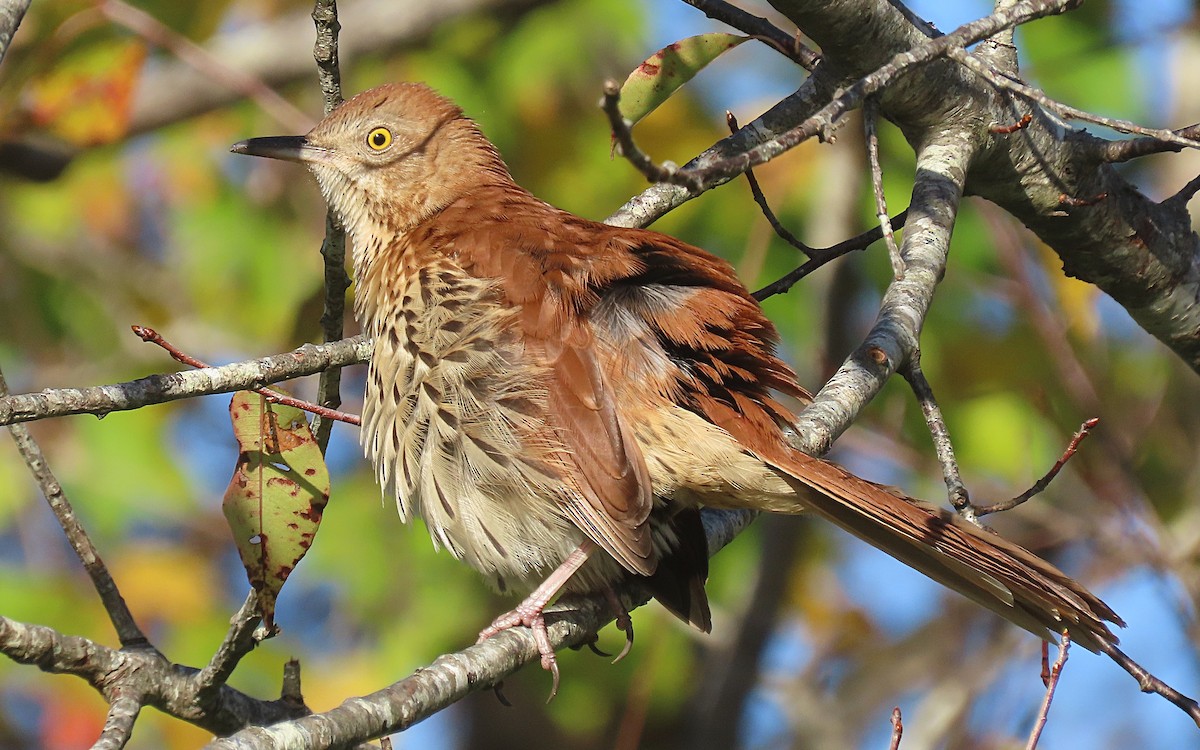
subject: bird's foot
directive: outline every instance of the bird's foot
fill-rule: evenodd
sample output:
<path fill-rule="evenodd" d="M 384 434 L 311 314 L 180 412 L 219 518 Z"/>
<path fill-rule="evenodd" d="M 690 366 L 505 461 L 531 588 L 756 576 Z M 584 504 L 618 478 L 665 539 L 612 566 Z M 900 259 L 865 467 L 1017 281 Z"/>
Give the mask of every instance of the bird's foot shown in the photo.
<path fill-rule="evenodd" d="M 552 676 L 552 688 L 548 700 L 552 700 L 556 695 L 560 684 L 560 675 L 555 653 L 550 641 L 543 613 L 544 606 L 523 602 L 515 608 L 496 618 L 491 625 L 480 632 L 477 643 L 481 643 L 503 631 L 515 627 L 522 626 L 531 629 L 539 654 L 542 668 L 550 672 Z"/>

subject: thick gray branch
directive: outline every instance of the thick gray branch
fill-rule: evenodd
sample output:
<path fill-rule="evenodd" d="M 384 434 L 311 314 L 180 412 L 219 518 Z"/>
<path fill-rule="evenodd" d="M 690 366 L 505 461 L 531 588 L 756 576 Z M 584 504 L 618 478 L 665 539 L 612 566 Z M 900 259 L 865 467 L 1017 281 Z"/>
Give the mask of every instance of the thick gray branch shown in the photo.
<path fill-rule="evenodd" d="M 199 696 L 195 670 L 174 664 L 152 649 L 112 649 L 83 637 L 63 635 L 48 627 L 21 623 L 0 615 L 0 652 L 19 663 L 32 664 L 47 672 L 75 675 L 86 680 L 113 704 L 122 700 L 119 715 L 109 715 L 113 721 L 123 723 L 132 707 L 130 700 L 155 707 L 166 713 L 194 724 L 216 734 L 227 734 L 250 724 L 268 724 L 295 717 L 305 712 L 305 708 L 283 700 L 268 701 L 258 700 L 225 685 L 205 697 Z"/>
<path fill-rule="evenodd" d="M 291 352 L 233 364 L 150 376 L 127 382 L 93 387 L 44 390 L 38 393 L 20 394 L 0 398 L 0 425 L 84 413 L 102 415 L 115 411 L 135 409 L 147 405 L 203 395 L 237 391 L 317 373 L 329 368 L 367 362 L 372 350 L 372 342 L 361 336 L 325 344 L 303 346 Z"/>
<path fill-rule="evenodd" d="M 883 112 L 916 144 L 926 141 L 950 121 L 974 120 L 986 142 L 970 165 L 966 190 L 991 200 L 1021 220 L 1060 255 L 1066 273 L 1097 285 L 1128 310 L 1143 328 L 1166 344 L 1194 369 L 1200 370 L 1200 238 L 1193 231 L 1186 207 L 1178 203 L 1155 204 L 1103 162 L 1097 140 L 1084 132 L 1061 127 L 1056 117 L 1026 101 L 1014 99 L 950 60 L 941 60 L 911 70 L 882 96 Z M 820 46 L 826 62 L 847 82 L 866 76 L 896 54 L 928 41 L 886 0 L 774 0 L 773 4 Z M 1034 115 L 1030 126 L 1010 134 L 987 134 L 990 124 L 1010 124 L 1025 111 Z M 1052 3 L 1021 3 L 1005 12 Z"/>
<path fill-rule="evenodd" d="M 968 135 L 973 126 L 968 122 L 936 134 L 936 140 L 918 148 L 916 176 L 901 251 L 905 270 L 903 278 L 893 280 L 884 296 L 876 322 L 862 344 L 855 350 L 799 417 L 794 443 L 806 452 L 822 456 L 895 371 L 916 351 L 919 337 L 936 286 L 945 272 L 950 239 L 970 160 L 978 144 Z"/>

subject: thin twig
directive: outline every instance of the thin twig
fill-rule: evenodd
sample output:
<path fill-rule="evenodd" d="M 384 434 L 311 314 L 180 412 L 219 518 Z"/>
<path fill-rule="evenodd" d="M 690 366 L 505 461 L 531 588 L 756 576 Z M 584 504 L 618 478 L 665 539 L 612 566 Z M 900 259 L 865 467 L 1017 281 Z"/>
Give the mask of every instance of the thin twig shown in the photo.
<path fill-rule="evenodd" d="M 1046 690 L 1037 718 L 1026 745 L 1026 750 L 1036 750 L 1037 745 L 1048 718 L 1048 712 L 1064 666 L 1067 660 L 1070 643 L 1070 636 L 1065 630 L 1061 635 L 1058 658 L 1048 670 L 1043 670 L 1043 679 Z M 1043 654 L 1047 645 L 1043 642 Z"/>
<path fill-rule="evenodd" d="M 360 418 L 356 415 L 328 408 L 311 402 L 286 395 L 265 387 L 251 389 L 264 396 L 268 401 L 300 409 L 327 419 L 340 421 L 357 426 L 361 424 Z M 145 342 L 156 344 L 165 350 L 177 361 L 198 369 L 211 367 L 212 366 L 187 354 L 160 335 L 155 329 L 134 324 L 131 328 L 135 334 Z"/>
<path fill-rule="evenodd" d="M 874 97 L 868 97 L 864 103 L 864 123 L 876 211 L 876 217 L 880 225 L 886 244 L 893 271 L 893 278 L 904 279 L 905 265 L 894 237 L 894 232 L 889 219 L 883 184 L 882 167 L 880 162 L 877 130 L 878 102 Z"/>
<path fill-rule="evenodd" d="M 774 295 L 787 292 L 798 282 L 824 265 L 851 252 L 864 249 L 883 237 L 883 227 L 877 226 L 869 230 L 830 247 L 819 249 L 811 249 L 810 260 L 777 280 L 757 291 L 752 295 L 760 302 Z M 896 228 L 903 227 L 908 217 L 908 208 L 890 219 L 890 224 Z"/>
<path fill-rule="evenodd" d="M 248 726 L 264 726 L 306 714 L 308 710 L 284 700 L 260 700 L 225 685 L 207 702 L 199 701 L 190 676 L 194 669 L 170 662 L 160 652 L 150 649 L 115 649 L 86 638 L 63 634 L 46 626 L 23 623 L 0 615 L 0 653 L 21 664 L 31 664 L 48 673 L 69 674 L 81 678 L 106 695 L 119 696 L 122 690 L 134 691 L 134 695 L 153 696 L 155 707 L 161 711 L 215 734 L 226 735 Z"/>
<path fill-rule="evenodd" d="M 1153 154 L 1168 152 L 1180 152 L 1184 148 L 1180 144 L 1169 142 L 1157 137 L 1146 137 L 1114 141 L 1107 141 L 1097 145 L 1098 155 L 1103 161 L 1111 163 L 1120 163 Z M 1175 135 L 1189 140 L 1200 141 L 1200 122 L 1189 126 L 1171 131 Z"/>
<path fill-rule="evenodd" d="M 980 527 L 979 511 L 971 502 L 968 492 L 962 480 L 959 468 L 947 427 L 931 387 L 920 366 L 920 348 L 912 353 L 906 366 L 901 369 L 901 373 L 909 383 L 920 405 L 934 443 L 936 455 L 941 465 L 950 503 L 963 519 Z"/>
<path fill-rule="evenodd" d="M 312 125 L 312 119 L 256 77 L 226 64 L 222 59 L 163 24 L 152 16 L 119 0 L 104 0 L 99 6 L 100 12 L 110 21 L 131 31 L 152 45 L 168 50 L 180 60 L 211 80 L 220 82 L 256 103 L 282 125 L 296 132 L 306 132 Z"/>
<path fill-rule="evenodd" d="M 325 342 L 342 339 L 345 298 L 350 282 L 345 270 L 345 233 L 331 208 L 327 213 L 325 237 L 321 247 L 325 279 L 323 312 L 320 321 Z M 324 99 L 324 109 L 326 116 L 343 102 L 338 54 L 338 35 L 341 27 L 338 20 L 336 0 L 316 0 L 312 15 L 316 29 L 314 56 L 318 69 L 320 85 Z M 322 372 L 318 383 L 317 396 L 319 404 L 335 410 L 341 405 L 340 386 L 341 368 L 334 367 Z M 313 431 L 323 454 L 328 444 L 333 423 L 318 415 L 314 420 Z"/>
<path fill-rule="evenodd" d="M 619 153 L 644 175 L 650 182 L 667 182 L 677 169 L 675 165 L 668 163 L 658 165 L 634 143 L 632 136 L 632 123 L 621 114 L 619 106 L 620 98 L 620 84 L 612 78 L 604 82 L 601 108 L 608 118 L 613 137 Z"/>
<path fill-rule="evenodd" d="M 24 425 L 9 425 L 11 436 L 65 534 L 69 543 L 87 572 L 117 633 L 119 641 L 124 648 L 153 648 L 137 624 L 116 584 L 86 531 L 79 521 L 68 498 L 47 463 L 40 447 Z M 8 396 L 8 385 L 0 371 L 0 397 Z"/>
<path fill-rule="evenodd" d="M 1011 92 L 1037 104 L 1044 109 L 1064 119 L 1088 122 L 1110 128 L 1119 132 L 1143 135 L 1178 148 L 1164 150 L 1179 150 L 1183 148 L 1200 148 L 1200 130 L 1195 125 L 1178 131 L 1145 127 L 1131 121 L 1102 116 L 1076 108 L 1053 99 L 1044 92 L 1000 72 L 961 47 L 947 49 L 945 54 L 979 75 L 998 89 Z M 1109 149 L 1113 142 L 1103 142 L 1097 147 L 1096 156 L 1102 160 L 1109 160 L 1112 155 L 1122 156 L 1122 149 Z M 1145 144 L 1125 149 L 1132 152 L 1146 148 Z"/>
<path fill-rule="evenodd" d="M 903 733 L 903 724 L 901 710 L 898 706 L 893 709 L 891 716 L 892 733 L 889 746 L 889 750 L 899 750 L 901 740 Z"/>
<path fill-rule="evenodd" d="M 1099 418 L 1094 417 L 1085 421 L 1073 436 L 1064 452 L 1049 471 L 1031 487 L 1020 495 L 1011 499 L 984 506 L 976 506 L 976 512 L 981 516 L 1006 511 L 1016 507 L 1045 490 L 1067 462 L 1073 457 L 1081 442 L 1088 436 L 1090 432 L 1099 422 Z"/>
<path fill-rule="evenodd" d="M 302 690 L 300 660 L 293 658 L 287 661 L 284 666 L 281 693 L 281 700 L 290 702 L 298 706 L 305 706 Z"/>
<path fill-rule="evenodd" d="M 828 104 L 796 126 L 772 139 L 734 156 L 717 160 L 702 168 L 682 170 L 671 164 L 658 165 L 633 144 L 628 124 L 616 110 L 620 88 L 613 82 L 606 84 L 603 106 L 623 155 L 651 181 L 672 183 L 687 188 L 693 195 L 702 192 L 712 185 L 772 159 L 814 136 L 826 141 L 831 139 L 843 115 L 856 107 L 867 97 L 881 90 L 910 68 L 944 56 L 956 59 L 969 55 L 963 48 L 999 32 L 1045 16 L 1063 13 L 1078 4 L 1078 0 L 1049 0 L 1045 2 L 1025 4 L 1001 11 L 962 26 L 950 34 L 932 39 L 924 45 L 896 54 L 885 64 L 837 94 Z M 989 66 L 972 58 L 976 67 L 992 70 Z"/>
<path fill-rule="evenodd" d="M 153 375 L 122 383 L 82 388 L 47 389 L 37 393 L 0 396 L 0 425 L 85 413 L 103 416 L 111 412 L 136 409 L 146 405 L 205 395 L 257 388 L 268 384 L 314 374 L 333 366 L 343 366 L 367 362 L 372 350 L 372 342 L 361 335 L 332 343 L 319 345 L 308 344 L 290 352 L 211 368 Z"/>
<path fill-rule="evenodd" d="M 142 701 L 139 697 L 127 696 L 118 696 L 111 701 L 104 726 L 97 740 L 92 746 L 91 750 L 120 750 L 125 747 L 131 737 L 134 725 L 142 707 Z"/>
<path fill-rule="evenodd" d="M 747 169 L 745 173 L 753 198 L 758 205 L 770 225 L 779 237 L 809 257 L 813 255 L 813 248 L 809 247 L 783 226 L 771 208 L 752 169 Z M 731 133 L 735 133 L 739 128 L 738 122 L 734 114 L 730 111 L 726 111 L 726 121 Z"/>
<path fill-rule="evenodd" d="M 1142 692 L 1158 694 L 1185 712 L 1200 728 L 1200 703 L 1181 693 L 1152 674 L 1110 642 L 1097 641 L 1098 648 L 1136 679 Z"/>
<path fill-rule="evenodd" d="M 1185 209 L 1186 205 L 1200 190 L 1200 175 L 1191 180 L 1175 194 L 1164 201 L 1164 204 L 1176 206 L 1181 210 Z"/>
<path fill-rule="evenodd" d="M 197 693 L 202 699 L 225 685 L 241 658 L 250 653 L 262 639 L 256 629 L 261 621 L 257 592 L 252 588 L 243 604 L 230 620 L 230 627 L 225 637 L 208 664 L 194 675 L 194 686 Z"/>
<path fill-rule="evenodd" d="M 1005 135 L 1014 133 L 1026 128 L 1032 121 L 1032 116 L 1029 114 L 1025 114 L 1016 122 L 1009 125 L 993 125 L 988 129 L 990 133 L 995 134 Z"/>
<path fill-rule="evenodd" d="M 708 17 L 726 24 L 762 41 L 807 70 L 812 71 L 820 59 L 820 55 L 799 41 L 799 36 L 790 36 L 766 19 L 749 13 L 721 0 L 684 0 L 690 5 L 698 9 Z"/>

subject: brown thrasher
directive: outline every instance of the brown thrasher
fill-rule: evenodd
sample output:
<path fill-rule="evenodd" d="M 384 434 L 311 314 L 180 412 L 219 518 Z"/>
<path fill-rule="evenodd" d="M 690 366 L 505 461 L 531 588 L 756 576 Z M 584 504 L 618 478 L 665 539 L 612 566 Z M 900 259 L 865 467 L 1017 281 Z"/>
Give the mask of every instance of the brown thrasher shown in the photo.
<path fill-rule="evenodd" d="M 771 392 L 807 399 L 790 368 L 774 354 L 777 333 L 727 262 L 671 237 L 648 230 L 611 227 L 553 208 L 515 184 L 495 148 L 455 104 L 421 84 L 403 83 L 373 88 L 345 102 L 305 136 L 255 138 L 233 145 L 233 152 L 303 162 L 352 238 L 357 317 L 374 342 L 363 409 L 361 439 L 383 486 L 394 493 L 401 518 L 422 515 L 436 543 L 481 571 L 498 589 L 537 587 L 523 603 L 482 632 L 480 640 L 516 624 L 533 628 L 545 667 L 558 674 L 541 610 L 559 591 L 605 591 L 627 575 L 644 576 L 656 598 L 680 618 L 707 632 L 711 625 L 704 585 L 708 566 L 699 506 L 817 514 L 1044 639 L 1063 631 L 1089 649 L 1118 641 L 1103 621 L 1124 624 L 1102 601 L 1050 564 L 1015 544 L 791 448 L 783 432 L 795 417 Z"/>

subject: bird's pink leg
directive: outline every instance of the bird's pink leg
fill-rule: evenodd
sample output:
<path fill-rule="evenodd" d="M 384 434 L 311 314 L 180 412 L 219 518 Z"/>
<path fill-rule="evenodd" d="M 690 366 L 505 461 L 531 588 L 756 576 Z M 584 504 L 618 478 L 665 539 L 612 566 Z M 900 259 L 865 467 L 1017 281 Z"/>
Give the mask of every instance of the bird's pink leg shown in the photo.
<path fill-rule="evenodd" d="M 589 540 L 585 540 L 525 599 L 512 610 L 497 617 L 489 627 L 481 631 L 477 643 L 481 643 L 491 637 L 507 629 L 518 626 L 528 627 L 532 631 L 541 659 L 541 666 L 552 673 L 553 679 L 551 698 L 557 693 L 559 682 L 559 673 L 554 650 L 550 642 L 542 611 L 567 582 L 585 563 L 598 548 Z"/>

